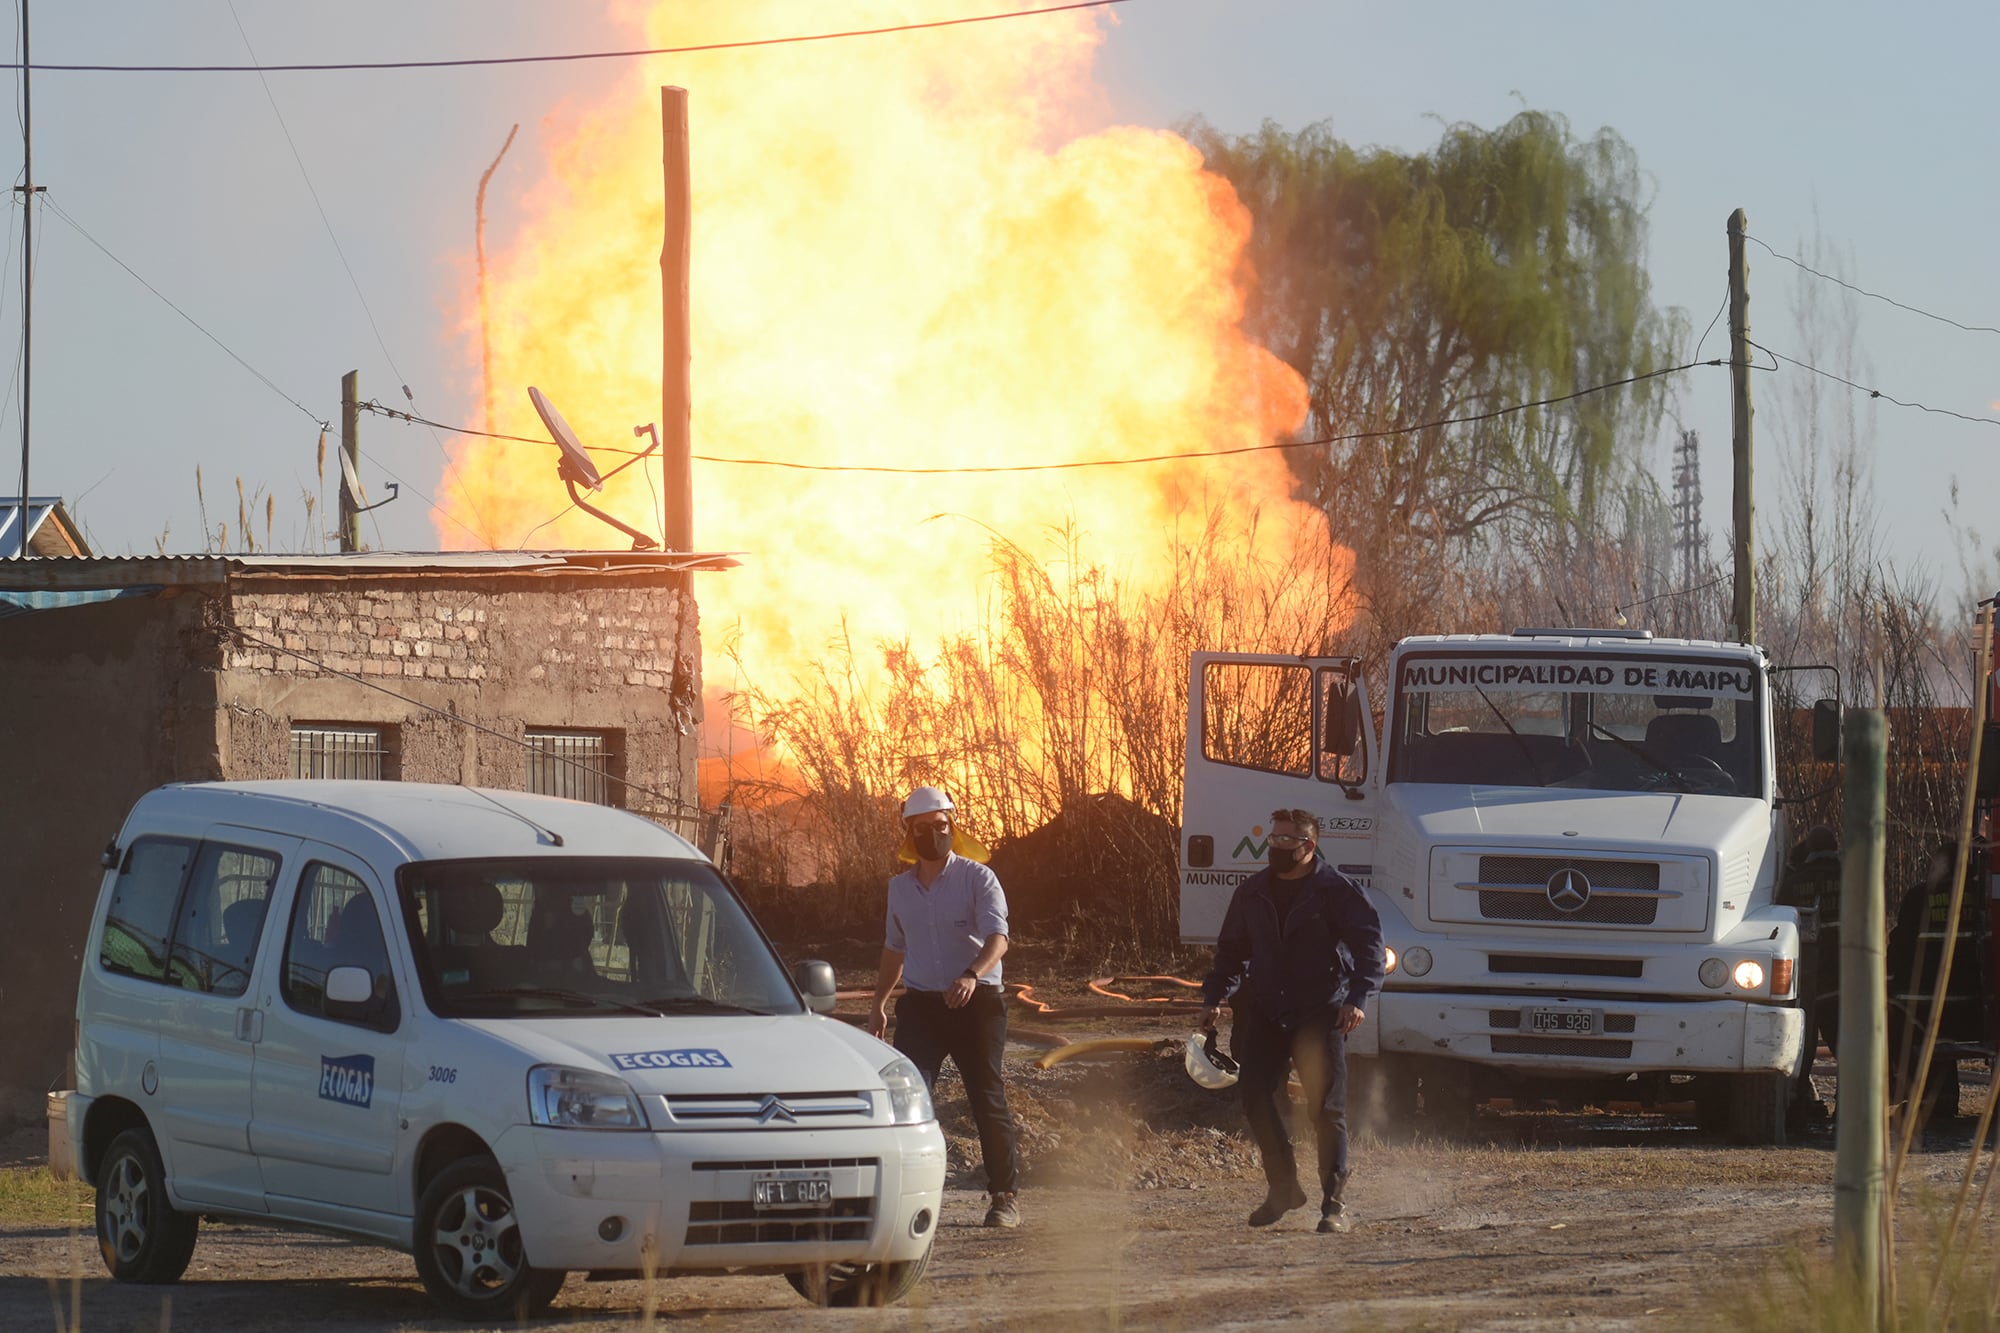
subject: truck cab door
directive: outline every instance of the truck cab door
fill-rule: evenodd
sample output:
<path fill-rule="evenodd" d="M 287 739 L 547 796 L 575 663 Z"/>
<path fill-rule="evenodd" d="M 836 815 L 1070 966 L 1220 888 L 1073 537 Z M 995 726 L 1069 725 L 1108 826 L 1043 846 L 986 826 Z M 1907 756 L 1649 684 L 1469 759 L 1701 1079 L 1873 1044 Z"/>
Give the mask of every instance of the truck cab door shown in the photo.
<path fill-rule="evenodd" d="M 1181 847 L 1180 924 L 1184 942 L 1213 943 L 1237 883 L 1266 864 L 1270 814 L 1278 809 L 1303 809 L 1319 818 L 1321 858 L 1366 887 L 1371 872 L 1374 813 L 1379 791 L 1379 745 L 1358 659 L 1198 652 L 1191 663 Z"/>

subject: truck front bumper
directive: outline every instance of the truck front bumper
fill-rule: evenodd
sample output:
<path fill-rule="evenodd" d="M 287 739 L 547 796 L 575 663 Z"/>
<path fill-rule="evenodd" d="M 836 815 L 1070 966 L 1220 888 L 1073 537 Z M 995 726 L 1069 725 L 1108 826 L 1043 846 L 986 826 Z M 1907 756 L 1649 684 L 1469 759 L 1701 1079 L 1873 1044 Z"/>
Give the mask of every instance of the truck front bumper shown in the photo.
<path fill-rule="evenodd" d="M 493 1146 L 507 1178 L 529 1263 L 550 1269 L 687 1271 L 750 1268 L 778 1270 L 832 1262 L 876 1263 L 915 1260 L 931 1244 L 937 1227 L 945 1172 L 945 1147 L 940 1127 L 934 1123 L 752 1134 L 736 1132 L 599 1133 L 531 1126 L 511 1127 Z M 776 1171 L 823 1173 L 831 1179 L 832 1204 L 826 1211 L 759 1211 L 752 1202 L 756 1177 Z"/>
<path fill-rule="evenodd" d="M 1384 992 L 1375 1002 L 1379 1049 L 1382 1054 L 1402 1053 L 1569 1074 L 1602 1074 L 1622 1072 L 1796 1072 L 1803 1052 L 1805 1014 L 1798 1008 L 1724 1000 L 1574 999 L 1544 995 L 1405 992 Z M 1554 1011 L 1561 1016 L 1552 1030 L 1536 1031 L 1537 1015 Z"/>

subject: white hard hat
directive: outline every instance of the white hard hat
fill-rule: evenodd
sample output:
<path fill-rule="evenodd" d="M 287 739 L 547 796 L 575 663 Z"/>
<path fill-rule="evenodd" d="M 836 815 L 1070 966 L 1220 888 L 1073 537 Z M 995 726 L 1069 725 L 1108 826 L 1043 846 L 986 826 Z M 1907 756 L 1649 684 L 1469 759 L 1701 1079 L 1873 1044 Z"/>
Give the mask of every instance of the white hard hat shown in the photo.
<path fill-rule="evenodd" d="M 1218 1047 L 1216 1029 L 1210 1028 L 1205 1032 L 1198 1030 L 1190 1034 L 1186 1040 L 1184 1061 L 1187 1072 L 1198 1085 L 1206 1089 L 1219 1090 L 1233 1086 L 1238 1080 L 1240 1065 Z"/>
<path fill-rule="evenodd" d="M 901 817 L 905 820 L 936 811 L 952 811 L 955 807 L 943 789 L 935 786 L 921 786 L 911 792 L 902 807 Z"/>

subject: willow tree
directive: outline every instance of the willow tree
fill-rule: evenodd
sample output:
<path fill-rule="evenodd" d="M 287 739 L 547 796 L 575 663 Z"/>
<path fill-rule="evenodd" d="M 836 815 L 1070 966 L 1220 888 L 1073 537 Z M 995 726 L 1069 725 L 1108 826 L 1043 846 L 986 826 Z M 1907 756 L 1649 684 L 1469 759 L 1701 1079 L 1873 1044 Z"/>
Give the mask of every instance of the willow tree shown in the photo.
<path fill-rule="evenodd" d="M 1336 536 L 1357 551 L 1356 583 L 1380 634 L 1469 627 L 1461 617 L 1502 606 L 1501 578 L 1594 556 L 1609 530 L 1632 530 L 1631 506 L 1657 503 L 1657 488 L 1634 480 L 1639 445 L 1656 427 L 1664 396 L 1660 378 L 1542 408 L 1467 419 L 1662 369 L 1678 322 L 1653 308 L 1645 266 L 1646 228 L 1641 174 L 1633 150 L 1609 128 L 1579 141 L 1561 116 L 1525 111 L 1495 130 L 1453 124 L 1433 150 L 1413 155 L 1342 145 L 1324 122 L 1291 134 L 1268 122 L 1258 134 L 1231 139 L 1202 124 L 1190 130 L 1212 169 L 1231 181 L 1254 218 L 1249 329 L 1308 382 L 1311 409 L 1300 438 L 1354 437 L 1290 455 L 1303 490 L 1327 511 Z"/>

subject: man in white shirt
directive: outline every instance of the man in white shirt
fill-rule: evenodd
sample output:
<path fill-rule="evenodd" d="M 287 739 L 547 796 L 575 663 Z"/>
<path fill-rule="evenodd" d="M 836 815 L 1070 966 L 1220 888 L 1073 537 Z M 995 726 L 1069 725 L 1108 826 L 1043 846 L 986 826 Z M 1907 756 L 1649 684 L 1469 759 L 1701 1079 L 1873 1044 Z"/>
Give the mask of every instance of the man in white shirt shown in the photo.
<path fill-rule="evenodd" d="M 897 1002 L 894 1045 L 914 1062 L 933 1089 L 944 1059 L 949 1055 L 962 1078 L 981 1141 L 989 1194 L 986 1226 L 1011 1228 L 1019 1225 L 1017 1133 L 1006 1099 L 1002 1064 L 1008 1016 L 1000 963 L 1008 945 L 1006 899 L 996 876 L 985 865 L 953 852 L 954 806 L 942 788 L 926 786 L 912 792 L 902 807 L 903 821 L 917 864 L 889 881 L 884 947 L 867 1031 L 880 1038 L 888 1031 L 888 1000 L 900 980 L 906 989 Z"/>

